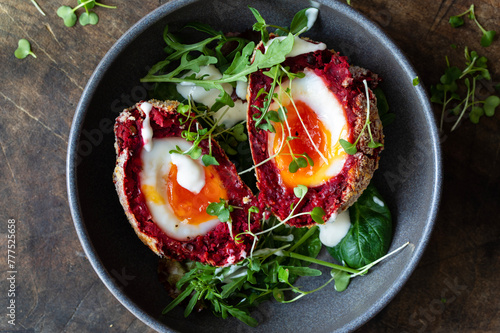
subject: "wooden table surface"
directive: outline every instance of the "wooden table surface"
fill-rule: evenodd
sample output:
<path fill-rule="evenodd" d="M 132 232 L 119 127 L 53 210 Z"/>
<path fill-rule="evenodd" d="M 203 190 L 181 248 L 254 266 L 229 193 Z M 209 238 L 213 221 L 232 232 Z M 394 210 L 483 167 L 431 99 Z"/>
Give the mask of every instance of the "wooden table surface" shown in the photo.
<path fill-rule="evenodd" d="M 107 4 L 116 3 L 119 8 L 112 10 L 98 8 L 100 24 L 93 26 L 66 28 L 55 14 L 61 4 L 75 5 L 76 1 L 37 1 L 48 16 L 42 16 L 28 0 L 1 0 L 0 5 L 0 245 L 2 251 L 0 289 L 0 332 L 153 332 L 125 309 L 108 291 L 95 274 L 79 243 L 69 211 L 66 189 L 65 164 L 69 130 L 76 106 L 85 85 L 99 61 L 118 38 L 139 19 L 165 2 L 137 0 L 122 1 L 102 0 Z M 418 332 L 430 331 L 449 332 L 500 332 L 500 110 L 493 118 L 482 118 L 480 124 L 475 125 L 466 120 L 455 132 L 449 133 L 449 123 L 442 141 L 444 169 L 444 183 L 441 208 L 430 243 L 418 267 L 402 290 L 389 305 L 358 331 L 363 332 L 395 331 Z M 492 46 L 483 49 L 479 44 L 481 33 L 470 20 L 461 29 L 452 29 L 447 22 L 449 16 L 465 11 L 472 2 L 463 0 L 422 1 L 352 0 L 352 5 L 380 25 L 408 56 L 427 87 L 438 81 L 446 66 L 445 55 L 455 64 L 463 64 L 463 49 L 466 45 L 488 57 L 494 83 L 500 82 L 500 41 L 497 37 Z M 7 323 L 7 292 L 9 288 L 7 258 L 8 224 L 16 224 L 16 326 Z M 500 0 L 475 0 L 476 14 L 483 26 L 500 32 Z M 28 39 L 37 58 L 15 59 L 14 51 L 20 38 Z M 454 43 L 457 49 L 449 47 Z"/>

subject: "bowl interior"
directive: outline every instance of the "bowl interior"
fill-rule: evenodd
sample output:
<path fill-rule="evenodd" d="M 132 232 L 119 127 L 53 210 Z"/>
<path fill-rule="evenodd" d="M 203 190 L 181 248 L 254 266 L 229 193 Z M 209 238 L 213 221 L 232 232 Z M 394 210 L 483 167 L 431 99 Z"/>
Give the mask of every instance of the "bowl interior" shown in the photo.
<path fill-rule="evenodd" d="M 242 31 L 251 27 L 255 20 L 246 6 L 250 5 L 257 8 L 267 21 L 287 26 L 296 11 L 311 5 L 308 1 L 267 1 L 263 0 L 241 1 L 175 1 L 164 5 L 143 19 L 124 35 L 104 58 L 87 85 L 77 110 L 72 129 L 68 154 L 68 188 L 72 213 L 81 242 L 99 276 L 118 299 L 138 317 L 159 331 L 177 330 L 182 332 L 211 331 L 224 332 L 247 331 L 258 332 L 281 331 L 308 331 L 325 332 L 356 329 L 382 309 L 399 290 L 414 269 L 428 240 L 436 213 L 441 181 L 439 149 L 435 126 L 427 96 L 421 86 L 413 87 L 412 80 L 416 74 L 398 49 L 375 25 L 343 3 L 320 1 L 320 13 L 315 26 L 305 36 L 325 42 L 328 46 L 348 56 L 351 63 L 371 70 L 381 75 L 383 82 L 381 86 L 387 97 L 391 111 L 396 114 L 396 120 L 384 129 L 386 145 L 381 157 L 380 169 L 375 173 L 374 182 L 390 206 L 394 219 L 394 236 L 391 250 L 408 241 L 412 244 L 402 252 L 376 267 L 368 276 L 355 278 L 345 292 L 337 293 L 330 287 L 288 305 L 280 305 L 275 302 L 264 303 L 252 313 L 262 323 L 254 330 L 234 319 L 221 320 L 206 312 L 192 315 L 186 320 L 180 307 L 163 317 L 160 312 L 170 300 L 157 278 L 157 258 L 136 236 L 127 221 L 111 180 L 115 161 L 113 123 L 119 112 L 140 100 L 147 99 L 148 85 L 139 81 L 153 64 L 164 58 L 162 32 L 167 23 L 171 30 L 178 30 L 186 23 L 193 21 L 205 22 L 222 31 Z M 328 279 L 329 273 L 325 270 L 324 279 L 303 279 L 300 284 L 306 289 L 314 289 Z"/>

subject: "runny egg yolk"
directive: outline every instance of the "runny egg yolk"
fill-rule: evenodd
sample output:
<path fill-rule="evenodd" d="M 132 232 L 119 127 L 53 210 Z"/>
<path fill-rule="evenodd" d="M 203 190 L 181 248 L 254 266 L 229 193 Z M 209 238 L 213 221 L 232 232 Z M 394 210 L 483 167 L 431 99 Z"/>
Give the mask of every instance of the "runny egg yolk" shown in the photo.
<path fill-rule="evenodd" d="M 219 176 L 213 166 L 204 167 L 205 175 L 205 185 L 197 195 L 183 187 L 177 182 L 177 174 L 178 170 L 176 165 L 172 163 L 169 173 L 165 177 L 167 188 L 167 199 L 174 213 L 178 219 L 184 223 L 195 225 L 214 219 L 214 217 L 206 213 L 206 209 L 211 202 L 218 202 L 222 199 L 228 199 L 227 193 Z"/>
<path fill-rule="evenodd" d="M 284 184 L 289 188 L 293 188 L 300 184 L 307 186 L 315 186 L 325 182 L 333 176 L 328 171 L 333 163 L 338 163 L 343 160 L 345 153 L 340 145 L 339 140 L 345 134 L 346 130 L 345 125 L 338 138 L 333 138 L 331 133 L 326 127 L 324 123 L 318 117 L 317 113 L 304 102 L 297 100 L 285 106 L 288 112 L 287 117 L 288 126 L 284 121 L 283 126 L 276 124 L 274 126 L 276 133 L 273 143 L 273 150 L 272 154 L 277 154 L 282 146 L 281 152 L 275 158 L 275 163 L 280 172 Z M 289 171 L 289 166 L 294 157 L 297 158 L 302 157 L 305 153 L 311 158 L 314 164 L 299 169 L 293 173 Z M 289 136 L 294 137 L 294 139 L 284 142 Z"/>

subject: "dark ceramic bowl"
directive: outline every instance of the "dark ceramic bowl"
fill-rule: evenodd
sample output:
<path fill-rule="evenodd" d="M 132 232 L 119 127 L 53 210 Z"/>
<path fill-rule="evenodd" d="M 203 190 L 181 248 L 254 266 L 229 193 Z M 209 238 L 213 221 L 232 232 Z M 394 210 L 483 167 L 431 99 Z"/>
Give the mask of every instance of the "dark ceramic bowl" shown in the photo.
<path fill-rule="evenodd" d="M 382 87 L 396 118 L 393 124 L 385 128 L 386 146 L 381 158 L 380 169 L 375 173 L 374 182 L 389 204 L 394 217 L 394 236 L 391 250 L 408 241 L 412 244 L 390 259 L 378 265 L 367 276 L 355 278 L 345 292 L 336 293 L 331 286 L 291 304 L 284 305 L 269 301 L 252 313 L 261 322 L 257 329 L 253 329 L 232 318 L 224 320 L 215 317 L 207 311 L 184 318 L 180 307 L 163 317 L 160 312 L 170 300 L 157 278 L 158 257 L 139 241 L 126 219 L 117 197 L 112 180 L 115 157 L 112 125 L 119 111 L 146 97 L 147 85 L 139 83 L 149 67 L 164 57 L 162 33 L 166 23 L 173 29 L 178 29 L 188 22 L 197 21 L 207 23 L 223 31 L 242 31 L 252 26 L 254 19 L 246 5 L 256 7 L 269 22 L 286 26 L 298 10 L 310 6 L 308 1 L 222 0 L 212 1 L 180 0 L 167 3 L 144 18 L 129 30 L 111 49 L 103 59 L 90 79 L 78 105 L 72 126 L 68 151 L 67 171 L 69 200 L 76 229 L 83 247 L 92 265 L 107 287 L 126 308 L 151 327 L 159 331 L 199 332 L 203 331 L 224 332 L 250 331 L 255 332 L 316 332 L 351 331 L 362 325 L 388 304 L 407 280 L 419 261 L 429 239 L 438 206 L 441 183 L 441 166 L 438 136 L 428 99 L 422 86 L 413 87 L 412 81 L 416 73 L 400 50 L 376 25 L 342 2 L 321 0 L 318 20 L 307 36 L 320 41 L 348 56 L 351 63 L 370 69 L 383 77 Z M 301 284 L 305 289 L 318 287 L 322 281 L 305 279 Z"/>

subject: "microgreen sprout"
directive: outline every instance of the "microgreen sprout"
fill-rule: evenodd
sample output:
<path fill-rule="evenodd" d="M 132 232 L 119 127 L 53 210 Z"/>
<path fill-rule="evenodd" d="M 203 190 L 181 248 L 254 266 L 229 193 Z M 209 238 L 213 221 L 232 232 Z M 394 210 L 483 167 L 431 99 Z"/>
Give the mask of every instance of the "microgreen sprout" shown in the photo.
<path fill-rule="evenodd" d="M 413 86 L 418 86 L 420 82 L 419 78 L 417 75 L 412 81 Z"/>
<path fill-rule="evenodd" d="M 31 2 L 36 8 L 43 16 L 47 16 L 46 15 L 44 12 L 35 0 L 30 0 Z"/>
<path fill-rule="evenodd" d="M 383 144 L 374 141 L 371 131 L 370 124 L 371 124 L 370 117 L 370 96 L 367 81 L 363 80 L 364 85 L 365 87 L 367 111 L 366 119 L 365 123 L 358 136 L 354 143 L 351 143 L 341 138 L 339 141 L 345 152 L 350 155 L 353 155 L 357 153 L 357 146 L 356 148 L 358 142 L 362 136 L 366 128 L 368 128 L 369 138 L 370 136 L 370 142 L 368 143 L 368 147 L 374 149 L 383 146 Z"/>
<path fill-rule="evenodd" d="M 59 7 L 57 11 L 57 15 L 63 19 L 64 23 L 67 27 L 75 26 L 77 19 L 82 26 L 89 24 L 93 25 L 97 24 L 99 20 L 98 15 L 94 12 L 89 10 L 97 6 L 105 8 L 112 9 L 116 8 L 116 6 L 105 5 L 98 2 L 94 0 L 78 0 L 78 5 L 73 8 L 69 6 L 63 6 Z M 83 7 L 85 10 L 85 12 L 81 14 L 79 18 L 77 16 L 76 11 Z"/>
<path fill-rule="evenodd" d="M 484 29 L 477 19 L 474 10 L 474 5 L 472 4 L 467 11 L 455 16 L 451 16 L 449 20 L 450 25 L 455 28 L 464 25 L 464 21 L 463 16 L 468 15 L 469 19 L 473 20 L 482 32 L 482 37 L 480 42 L 482 47 L 487 47 L 491 45 L 496 34 L 496 31 L 492 30 L 486 31 L 488 30 Z"/>
<path fill-rule="evenodd" d="M 447 112 L 452 112 L 457 118 L 451 129 L 452 132 L 457 128 L 464 116 L 469 112 L 469 118 L 471 122 L 477 124 L 482 115 L 493 116 L 496 108 L 500 105 L 500 98 L 495 95 L 490 95 L 484 100 L 476 100 L 477 81 L 482 80 L 492 81 L 487 65 L 487 58 L 479 55 L 476 51 L 470 51 L 467 47 L 464 49 L 465 63 L 465 68 L 462 70 L 455 66 L 450 66 L 447 56 L 446 59 L 447 67 L 443 76 L 441 76 L 439 84 L 431 86 L 431 101 L 442 105 L 440 125 L 440 130 L 443 131 L 444 121 Z M 461 92 L 460 87 L 467 89 L 464 98 Z"/>
<path fill-rule="evenodd" d="M 15 57 L 19 59 L 23 59 L 27 57 L 29 55 L 34 56 L 32 57 L 37 58 L 35 54 L 31 51 L 31 46 L 28 40 L 24 39 L 20 39 L 18 42 L 18 47 L 15 51 L 14 53 Z"/>
<path fill-rule="evenodd" d="M 230 213 L 233 212 L 235 207 L 228 204 L 228 200 L 222 199 L 221 198 L 219 202 L 213 202 L 208 205 L 206 209 L 207 214 L 214 216 L 217 216 L 220 222 L 227 223 L 229 229 L 230 235 L 234 240 L 232 229 L 232 219 Z"/>

